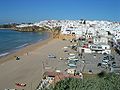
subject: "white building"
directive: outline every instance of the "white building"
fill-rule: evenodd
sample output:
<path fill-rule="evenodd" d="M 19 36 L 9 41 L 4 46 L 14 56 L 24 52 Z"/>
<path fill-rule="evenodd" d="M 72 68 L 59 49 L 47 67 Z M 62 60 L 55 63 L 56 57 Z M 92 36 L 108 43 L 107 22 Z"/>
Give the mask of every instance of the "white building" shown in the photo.
<path fill-rule="evenodd" d="M 99 37 L 94 37 L 93 39 L 93 43 L 96 44 L 101 44 L 99 43 L 108 44 L 108 38 L 107 37 L 103 37 L 97 36 Z"/>

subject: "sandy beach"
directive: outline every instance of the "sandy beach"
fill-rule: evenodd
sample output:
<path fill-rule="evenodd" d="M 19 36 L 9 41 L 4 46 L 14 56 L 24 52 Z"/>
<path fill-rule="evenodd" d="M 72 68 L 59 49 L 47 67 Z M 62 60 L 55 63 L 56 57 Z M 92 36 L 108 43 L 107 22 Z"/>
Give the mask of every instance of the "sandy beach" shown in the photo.
<path fill-rule="evenodd" d="M 50 32 L 45 32 L 48 33 L 49 37 L 48 35 L 48 38 L 42 41 L 34 43 L 34 44 L 29 45 L 14 52 L 6 56 L 0 57 L 0 64 L 5 62 L 9 60 L 11 60 L 16 56 L 20 56 L 26 53 L 27 55 L 27 53 L 36 49 L 47 43 L 53 39 L 53 34 Z"/>
<path fill-rule="evenodd" d="M 35 89 L 38 85 L 42 78 L 42 74 L 46 71 L 45 68 L 45 67 L 49 67 L 50 70 L 60 69 L 63 70 L 66 68 L 66 65 L 64 61 L 61 61 L 61 63 L 59 58 L 62 57 L 60 56 L 64 57 L 66 56 L 62 49 L 64 46 L 68 46 L 70 42 L 61 40 L 59 39 L 53 39 L 51 35 L 50 38 L 46 40 L 39 43 L 34 44 L 23 49 L 7 57 L 0 59 L 0 90 L 3 90 L 7 88 L 11 88 L 9 89 L 16 88 L 18 90 L 23 90 L 21 89 L 28 90 L 35 90 Z M 15 83 L 19 83 L 25 83 L 28 85 L 24 88 L 16 86 Z M 55 55 L 58 58 L 52 59 L 48 58 L 48 56 L 50 53 Z M 14 56 L 19 56 L 21 60 L 17 61 Z"/>

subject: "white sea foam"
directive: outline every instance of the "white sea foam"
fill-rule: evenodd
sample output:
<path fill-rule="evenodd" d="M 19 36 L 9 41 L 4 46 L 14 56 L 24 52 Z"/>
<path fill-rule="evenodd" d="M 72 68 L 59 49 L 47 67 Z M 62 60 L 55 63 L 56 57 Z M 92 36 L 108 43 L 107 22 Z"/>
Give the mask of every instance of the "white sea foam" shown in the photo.
<path fill-rule="evenodd" d="M 6 52 L 8 53 L 4 53 L 0 54 L 0 57 L 8 55 L 10 53 Z"/>
<path fill-rule="evenodd" d="M 27 43 L 25 44 L 24 44 L 20 46 L 19 46 L 15 48 L 20 48 L 24 47 L 28 45 L 28 43 Z"/>

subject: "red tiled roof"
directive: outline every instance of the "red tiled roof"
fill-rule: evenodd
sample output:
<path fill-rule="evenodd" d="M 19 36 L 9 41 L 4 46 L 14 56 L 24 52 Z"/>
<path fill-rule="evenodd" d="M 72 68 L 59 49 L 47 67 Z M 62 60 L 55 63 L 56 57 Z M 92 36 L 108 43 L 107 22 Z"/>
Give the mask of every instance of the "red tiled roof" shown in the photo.
<path fill-rule="evenodd" d="M 66 74 L 61 73 L 57 72 L 46 72 L 43 74 L 50 77 L 54 77 L 54 81 L 55 83 L 66 78 L 79 78 L 79 79 L 83 76 L 78 75 Z"/>

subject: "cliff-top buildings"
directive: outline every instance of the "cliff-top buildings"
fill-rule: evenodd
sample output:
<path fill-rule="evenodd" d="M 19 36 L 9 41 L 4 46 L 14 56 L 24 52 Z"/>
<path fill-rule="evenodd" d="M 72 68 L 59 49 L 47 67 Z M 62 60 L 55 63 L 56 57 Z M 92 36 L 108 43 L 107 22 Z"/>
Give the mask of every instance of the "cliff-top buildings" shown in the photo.
<path fill-rule="evenodd" d="M 26 27 L 37 26 L 41 27 L 46 26 L 50 28 L 59 27 L 61 27 L 61 34 L 72 34 L 81 35 L 85 35 L 87 33 L 88 35 L 92 35 L 91 34 L 95 36 L 97 34 L 105 35 L 103 33 L 103 32 L 107 32 L 108 31 L 112 34 L 117 38 L 118 38 L 120 30 L 120 23 L 116 22 L 102 21 L 98 21 L 94 20 L 96 21 L 82 20 L 47 20 L 43 21 L 38 22 L 40 23 L 28 24 L 23 24 L 16 26 L 19 27 Z"/>
<path fill-rule="evenodd" d="M 99 21 L 95 20 L 94 21 L 86 20 L 44 20 L 46 21 L 42 21 L 38 23 L 30 24 L 23 24 L 16 26 L 19 27 L 29 27 L 33 26 L 44 27 L 48 27 L 50 29 L 57 27 L 60 27 L 60 34 L 65 36 L 68 37 L 66 36 L 72 36 L 72 38 L 70 37 L 70 39 L 75 38 L 78 39 L 86 38 L 85 39 L 89 41 L 87 42 L 92 42 L 94 44 L 104 44 L 104 45 L 108 44 L 108 40 L 112 40 L 116 45 L 119 45 L 118 42 L 120 38 L 120 23 L 118 22 L 103 21 Z M 66 38 L 64 37 L 62 36 L 62 38 Z"/>

